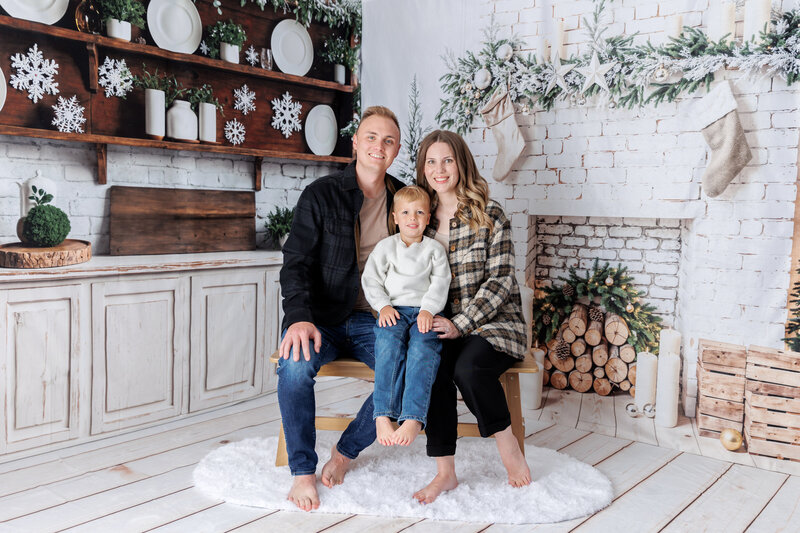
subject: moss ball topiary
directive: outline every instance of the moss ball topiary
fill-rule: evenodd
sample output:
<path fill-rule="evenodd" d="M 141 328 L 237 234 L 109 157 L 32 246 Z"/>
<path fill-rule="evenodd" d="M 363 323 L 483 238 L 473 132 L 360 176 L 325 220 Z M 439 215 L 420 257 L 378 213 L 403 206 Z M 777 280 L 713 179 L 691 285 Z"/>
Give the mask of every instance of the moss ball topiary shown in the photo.
<path fill-rule="evenodd" d="M 36 205 L 29 211 L 24 224 L 23 235 L 24 239 L 35 246 L 46 247 L 56 246 L 65 240 L 70 231 L 71 227 L 68 217 L 61 209 L 52 205 Z"/>

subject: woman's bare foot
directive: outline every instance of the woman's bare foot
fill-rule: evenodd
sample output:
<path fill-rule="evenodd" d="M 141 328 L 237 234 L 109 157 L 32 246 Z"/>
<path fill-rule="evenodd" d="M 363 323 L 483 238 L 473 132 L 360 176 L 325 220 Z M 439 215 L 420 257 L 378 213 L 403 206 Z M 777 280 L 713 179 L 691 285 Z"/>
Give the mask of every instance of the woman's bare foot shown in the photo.
<path fill-rule="evenodd" d="M 429 504 L 435 501 L 439 495 L 443 492 L 454 489 L 458 486 L 458 482 L 455 471 L 454 456 L 436 457 L 437 467 L 437 474 L 431 482 L 425 487 L 414 494 L 413 497 L 423 504 Z"/>
<path fill-rule="evenodd" d="M 321 477 L 321 481 L 327 488 L 331 488 L 336 485 L 343 483 L 345 475 L 351 461 L 352 460 L 344 456 L 338 451 L 334 445 L 331 450 L 331 457 L 327 463 L 323 466 Z"/>
<path fill-rule="evenodd" d="M 385 416 L 380 416 L 375 418 L 377 439 L 379 443 L 385 446 L 390 446 L 394 444 L 393 438 L 392 438 L 395 431 L 394 427 L 389 418 Z"/>
<path fill-rule="evenodd" d="M 530 469 L 515 437 L 512 432 L 511 425 L 504 430 L 495 434 L 495 439 L 501 459 L 507 471 L 509 484 L 515 487 L 520 487 L 528 485 L 531 483 Z"/>
<path fill-rule="evenodd" d="M 400 446 L 408 446 L 413 442 L 422 429 L 422 425 L 419 421 L 407 419 L 400 425 L 397 430 L 393 432 L 392 439 L 393 443 Z"/>
<path fill-rule="evenodd" d="M 294 476 L 293 484 L 286 499 L 292 502 L 301 510 L 308 511 L 318 508 L 320 504 L 316 486 L 316 474 Z"/>

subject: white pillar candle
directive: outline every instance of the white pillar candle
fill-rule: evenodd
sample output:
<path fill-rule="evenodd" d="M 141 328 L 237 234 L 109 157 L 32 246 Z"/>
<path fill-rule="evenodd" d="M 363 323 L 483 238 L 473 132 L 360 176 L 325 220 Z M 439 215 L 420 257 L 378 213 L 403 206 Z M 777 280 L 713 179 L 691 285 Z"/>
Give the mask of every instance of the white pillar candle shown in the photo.
<path fill-rule="evenodd" d="M 637 354 L 635 404 L 641 412 L 646 404 L 656 405 L 656 399 L 658 359 L 655 355 L 648 352 L 641 352 Z"/>
<path fill-rule="evenodd" d="M 541 407 L 542 395 L 544 366 L 543 365 L 545 353 L 543 349 L 533 348 L 532 352 L 539 370 L 536 374 L 524 373 L 520 374 L 521 399 L 522 407 L 529 409 L 538 409 Z"/>
<path fill-rule="evenodd" d="M 557 20 L 556 23 L 556 29 L 554 34 L 552 43 L 551 48 L 551 60 L 557 53 L 559 58 L 563 59 L 565 57 L 563 48 L 564 44 L 564 25 L 563 20 Z"/>
<path fill-rule="evenodd" d="M 658 357 L 656 399 L 656 408 L 655 423 L 662 427 L 676 427 L 678 419 L 678 405 L 680 370 L 681 363 L 679 354 L 672 352 L 660 352 Z M 638 393 L 638 367 L 637 369 L 637 397 Z"/>
<path fill-rule="evenodd" d="M 676 14 L 665 19 L 665 32 L 667 38 L 678 38 L 682 34 L 682 30 L 683 24 L 682 15 Z"/>
<path fill-rule="evenodd" d="M 765 25 L 770 21 L 771 5 L 771 0 L 748 0 L 745 6 L 744 25 L 744 41 L 757 40 L 759 39 L 760 32 L 765 30 Z"/>
<path fill-rule="evenodd" d="M 723 2 L 718 0 L 710 6 L 707 26 L 707 36 L 709 40 L 715 41 L 719 41 L 724 35 L 728 35 L 727 39 L 732 40 L 735 35 L 735 3 Z"/>
<path fill-rule="evenodd" d="M 681 335 L 677 330 L 666 328 L 661 330 L 660 337 L 659 354 L 666 353 L 671 353 L 680 354 L 681 342 Z"/>

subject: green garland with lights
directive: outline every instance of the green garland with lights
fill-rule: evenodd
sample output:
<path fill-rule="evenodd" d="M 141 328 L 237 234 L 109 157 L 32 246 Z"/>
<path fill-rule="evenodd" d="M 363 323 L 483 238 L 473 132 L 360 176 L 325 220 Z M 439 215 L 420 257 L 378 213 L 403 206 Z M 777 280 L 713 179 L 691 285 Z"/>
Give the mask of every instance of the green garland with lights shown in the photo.
<path fill-rule="evenodd" d="M 543 295 L 534 299 L 533 306 L 533 335 L 540 343 L 545 344 L 555 337 L 562 322 L 569 317 L 573 307 L 580 300 L 598 304 L 608 313 L 617 314 L 625 320 L 629 328 L 628 343 L 634 347 L 636 352 L 647 351 L 656 354 L 658 350 L 658 338 L 661 327 L 661 317 L 654 314 L 655 307 L 641 300 L 644 294 L 633 286 L 633 278 L 627 274 L 627 267 L 612 267 L 607 263 L 601 267 L 596 259 L 591 272 L 582 277 L 574 267 L 570 269 L 568 277 L 560 277 L 562 285 L 542 288 Z"/>

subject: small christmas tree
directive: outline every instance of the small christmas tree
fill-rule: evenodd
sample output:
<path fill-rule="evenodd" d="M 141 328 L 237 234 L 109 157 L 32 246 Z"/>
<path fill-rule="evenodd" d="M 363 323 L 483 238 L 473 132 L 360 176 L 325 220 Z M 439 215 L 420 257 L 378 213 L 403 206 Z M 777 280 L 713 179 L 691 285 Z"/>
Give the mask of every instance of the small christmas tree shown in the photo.
<path fill-rule="evenodd" d="M 791 307 L 790 314 L 790 318 L 786 327 L 786 332 L 787 336 L 783 339 L 792 351 L 800 351 L 800 336 L 797 335 L 800 330 L 800 281 L 796 281 L 790 295 L 790 303 Z M 800 273 L 800 268 L 795 272 Z"/>

